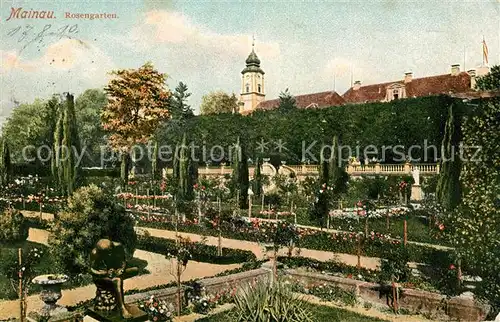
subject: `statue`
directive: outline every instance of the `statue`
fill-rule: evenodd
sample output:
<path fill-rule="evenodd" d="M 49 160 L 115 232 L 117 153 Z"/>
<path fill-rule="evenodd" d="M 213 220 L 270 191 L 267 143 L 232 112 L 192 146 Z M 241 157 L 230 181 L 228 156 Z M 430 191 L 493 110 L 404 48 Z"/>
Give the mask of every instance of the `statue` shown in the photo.
<path fill-rule="evenodd" d="M 90 257 L 91 274 L 97 289 L 92 312 L 97 315 L 102 319 L 106 317 L 117 317 L 121 320 L 126 319 L 133 319 L 133 321 L 143 321 L 148 316 L 134 305 L 125 305 L 124 300 L 123 280 L 138 275 L 138 267 L 133 267 L 127 268 L 124 247 L 120 243 L 114 242 L 108 239 L 102 239 L 97 242 L 96 246 L 92 251 Z M 117 320 L 114 318 L 109 320 L 112 321 Z"/>
<path fill-rule="evenodd" d="M 415 167 L 415 168 L 412 172 L 413 177 L 414 181 L 414 185 L 419 185 L 419 180 L 420 174 L 419 176 L 420 172 L 419 169 Z"/>

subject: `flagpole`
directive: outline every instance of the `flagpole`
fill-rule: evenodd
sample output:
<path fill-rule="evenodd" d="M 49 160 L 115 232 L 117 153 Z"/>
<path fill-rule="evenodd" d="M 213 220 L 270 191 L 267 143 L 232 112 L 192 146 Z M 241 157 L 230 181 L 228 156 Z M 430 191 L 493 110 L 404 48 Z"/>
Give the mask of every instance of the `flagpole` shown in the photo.
<path fill-rule="evenodd" d="M 351 63 L 351 76 L 350 74 L 351 78 L 351 87 L 353 87 L 353 66 Z"/>
<path fill-rule="evenodd" d="M 463 68 L 465 72 L 467 71 L 466 66 L 466 47 L 464 44 L 464 57 L 463 64 Z"/>
<path fill-rule="evenodd" d="M 483 53 L 482 58 L 483 58 L 482 62 L 483 61 L 482 65 L 485 66 L 485 59 L 484 46 L 485 42 L 484 35 L 483 36 L 482 49 Z"/>

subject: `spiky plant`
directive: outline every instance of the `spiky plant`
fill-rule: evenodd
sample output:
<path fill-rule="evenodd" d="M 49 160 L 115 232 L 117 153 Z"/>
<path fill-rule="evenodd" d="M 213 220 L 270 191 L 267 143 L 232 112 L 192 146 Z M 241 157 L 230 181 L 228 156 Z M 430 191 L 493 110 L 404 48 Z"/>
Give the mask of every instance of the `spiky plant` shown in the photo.
<path fill-rule="evenodd" d="M 231 321 L 263 322 L 300 321 L 313 321 L 312 316 L 307 306 L 307 302 L 303 301 L 300 296 L 296 296 L 288 285 L 284 284 L 281 280 L 272 283 L 269 281 L 259 281 L 254 284 L 250 284 L 242 288 L 236 293 L 234 301 L 235 307 L 231 315 Z"/>

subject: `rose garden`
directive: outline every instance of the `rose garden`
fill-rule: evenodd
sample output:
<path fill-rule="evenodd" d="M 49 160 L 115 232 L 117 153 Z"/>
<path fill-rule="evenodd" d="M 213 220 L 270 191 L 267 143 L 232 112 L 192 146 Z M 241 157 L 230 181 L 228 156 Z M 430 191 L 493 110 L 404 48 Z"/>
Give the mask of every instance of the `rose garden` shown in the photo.
<path fill-rule="evenodd" d="M 105 89 L 106 99 L 94 106 L 98 112 L 82 115 L 84 99 L 67 94 L 42 103 L 48 122 L 43 122 L 45 137 L 18 139 L 12 117 L 3 132 L 0 169 L 2 191 L 0 225 L 0 318 L 24 321 L 79 321 L 84 320 L 177 321 L 471 321 L 494 320 L 500 309 L 500 236 L 499 189 L 500 100 L 491 91 L 499 88 L 500 69 L 494 66 L 491 73 L 477 80 L 477 92 L 490 94 L 470 100 L 441 96 L 313 110 L 281 110 L 257 112 L 252 115 L 222 114 L 198 116 L 187 115 L 185 90 L 170 91 L 165 85 L 165 77 L 148 64 L 136 70 L 118 71 Z M 386 164 L 411 170 L 382 173 L 366 171 L 369 163 L 356 165 L 357 173 L 346 170 L 354 163 L 340 146 L 399 145 L 407 148 L 426 140 L 439 147 L 425 163 L 407 155 L 399 161 L 394 153 L 385 159 L 372 153 L 374 169 Z M 194 150 L 193 144 L 226 147 L 230 154 L 206 157 L 206 151 Z M 314 161 L 300 157 L 304 142 L 318 141 L 309 154 L 318 156 Z M 262 143 L 282 138 L 288 144 L 286 148 L 264 149 Z M 173 146 L 169 160 L 162 157 L 162 146 Z M 50 148 L 38 155 L 35 148 L 42 142 Z M 439 171 L 416 171 L 424 166 L 432 166 Z M 96 146 L 104 143 L 107 148 L 105 157 Z M 299 174 L 291 170 L 301 168 L 313 170 Z M 82 151 L 91 156 L 82 162 Z M 93 133 L 88 126 L 99 127 Z"/>

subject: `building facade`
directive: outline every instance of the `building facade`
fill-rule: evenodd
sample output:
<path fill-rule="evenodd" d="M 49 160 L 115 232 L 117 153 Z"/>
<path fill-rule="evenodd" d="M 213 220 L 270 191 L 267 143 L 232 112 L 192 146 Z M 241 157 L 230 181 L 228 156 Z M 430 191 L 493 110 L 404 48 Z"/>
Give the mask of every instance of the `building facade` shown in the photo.
<path fill-rule="evenodd" d="M 352 86 L 342 96 L 334 91 L 327 91 L 295 96 L 298 108 L 318 108 L 351 104 L 359 104 L 375 102 L 388 102 L 393 100 L 446 94 L 451 95 L 470 93 L 474 91 L 476 77 L 489 73 L 490 68 L 484 64 L 476 69 L 461 71 L 459 64 L 451 65 L 450 73 L 439 75 L 415 78 L 412 72 L 406 72 L 402 79 L 376 84 L 362 85 L 360 81 L 355 81 Z M 239 112 L 243 114 L 249 114 L 258 109 L 265 110 L 277 108 L 279 104 L 279 99 L 265 100 L 264 73 L 260 66 L 260 61 L 252 46 L 252 51 L 246 60 L 246 67 L 242 70 L 241 90 Z"/>

